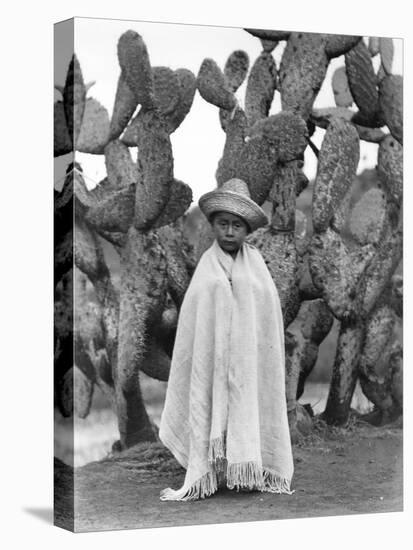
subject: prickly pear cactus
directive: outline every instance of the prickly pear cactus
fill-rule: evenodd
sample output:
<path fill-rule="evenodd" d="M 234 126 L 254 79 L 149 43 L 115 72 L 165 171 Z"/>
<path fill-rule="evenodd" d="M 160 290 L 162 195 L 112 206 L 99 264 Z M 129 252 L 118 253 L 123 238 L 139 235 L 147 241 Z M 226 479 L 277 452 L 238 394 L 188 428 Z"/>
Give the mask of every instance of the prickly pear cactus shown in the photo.
<path fill-rule="evenodd" d="M 341 323 L 329 397 L 324 415 L 329 423 L 343 423 L 347 420 L 354 388 L 359 375 L 371 313 L 386 292 L 386 287 L 401 257 L 400 204 L 402 192 L 402 152 L 401 77 L 387 74 L 380 80 L 375 73 L 371 57 L 380 53 L 385 70 L 389 70 L 391 44 L 372 40 L 368 48 L 360 36 L 329 35 L 252 29 L 245 30 L 260 39 L 263 49 L 246 77 L 245 111 L 232 100 L 223 100 L 233 91 L 218 66 L 209 59 L 204 62 L 197 77 L 198 88 L 203 98 L 219 108 L 221 125 L 226 134 L 225 147 L 216 172 L 217 186 L 231 177 L 239 177 L 247 182 L 251 196 L 258 204 L 272 204 L 270 225 L 253 233 L 248 240 L 260 249 L 279 291 L 283 310 L 286 340 L 287 394 L 292 433 L 306 430 L 302 408 L 296 403 L 316 359 L 318 346 L 329 331 L 334 317 Z M 302 171 L 304 152 L 308 144 L 317 155 L 318 165 L 312 200 L 312 236 L 297 236 L 296 199 L 309 183 Z M 359 160 L 360 139 L 379 144 L 377 187 L 367 192 L 355 203 L 352 196 Z M 330 59 L 345 55 L 345 64 L 337 69 L 332 82 L 337 107 L 314 109 L 313 104 L 324 80 Z M 311 142 L 310 136 L 316 125 L 326 130 L 320 152 Z M 315 338 L 303 335 L 311 318 L 323 328 Z M 279 68 L 275 63 L 272 54 L 281 41 L 285 45 Z M 282 111 L 271 114 L 271 102 L 276 93 L 280 93 Z M 216 83 L 206 82 L 205 67 L 213 67 Z M 373 394 L 374 381 L 372 377 L 362 385 L 368 396 Z M 391 391 L 391 376 L 383 387 Z M 392 135 L 380 129 L 386 123 Z M 212 239 L 204 238 L 204 249 Z M 350 110 L 354 102 L 359 111 Z"/>
<path fill-rule="evenodd" d="M 63 351 L 71 336 L 68 320 L 62 317 L 56 326 L 57 402 L 63 411 L 86 415 L 95 383 L 111 398 L 118 417 L 121 448 L 155 437 L 140 394 L 139 371 L 166 381 L 180 306 L 197 260 L 213 239 L 206 219 L 199 224 L 195 250 L 188 246 L 182 217 L 193 199 L 190 187 L 174 178 L 170 134 L 178 128 L 190 110 L 196 89 L 204 100 L 217 107 L 217 122 L 225 133 L 225 146 L 216 171 L 217 187 L 234 176 L 247 182 L 252 199 L 270 211 L 270 225 L 251 234 L 248 240 L 260 250 L 280 293 L 285 329 L 288 407 L 292 436 L 307 433 L 312 419 L 298 401 L 317 358 L 318 348 L 336 319 L 340 326 L 329 395 L 323 417 L 330 423 L 346 423 L 356 381 L 376 408 L 371 420 L 377 424 L 392 419 L 402 411 L 401 348 L 393 330 L 401 315 L 401 282 L 394 276 L 402 255 L 401 205 L 402 197 L 402 77 L 391 74 L 393 50 L 388 39 L 371 38 L 367 47 L 362 37 L 253 29 L 245 29 L 259 40 L 263 50 L 253 63 L 245 52 L 234 49 L 222 70 L 211 57 L 202 62 L 196 78 L 189 70 L 152 67 L 143 38 L 132 30 L 121 35 L 118 45 L 120 71 L 112 116 L 89 94 L 76 56 L 71 62 L 61 100 L 55 103 L 55 156 L 75 150 L 105 156 L 107 176 L 95 190 L 87 191 L 80 166 L 70 168 L 63 190 L 56 195 L 56 216 L 64 222 L 56 239 L 57 318 L 71 291 L 63 284 L 72 265 L 70 242 L 74 242 L 75 267 L 93 288 L 93 306 L 84 298 L 85 309 L 77 313 L 75 327 L 75 357 L 65 361 Z M 355 200 L 353 193 L 358 168 L 360 139 L 378 144 L 377 183 Z M 318 167 L 312 195 L 311 221 L 297 209 L 297 199 L 309 184 L 304 172 L 304 154 L 308 146 L 317 157 Z M 314 103 L 326 76 L 330 60 L 343 54 L 345 59 L 334 75 L 332 84 L 336 106 L 315 110 Z M 116 288 L 102 252 L 101 238 L 111 243 L 120 256 L 121 280 Z M 75 406 L 67 388 L 77 368 L 83 375 L 76 378 L 82 398 Z M 319 151 L 310 138 L 316 127 L 326 131 Z M 282 111 L 273 113 L 273 100 L 279 94 Z M 283 47 L 281 62 L 278 67 L 272 52 Z M 245 101 L 236 96 L 241 84 L 246 83 Z M 75 208 L 75 231 L 72 237 L 69 217 Z M 376 74 L 371 58 L 380 55 L 380 69 Z M 137 159 L 132 157 L 128 148 L 138 146 Z"/>
<path fill-rule="evenodd" d="M 402 77 L 390 75 L 378 80 L 369 57 L 384 51 L 371 39 L 368 49 L 362 41 L 345 54 L 345 68 L 351 93 L 360 111 L 348 117 L 348 110 L 332 109 L 324 120 L 319 112 L 313 113 L 311 119 L 326 130 L 320 154 L 313 201 L 313 222 L 315 231 L 310 248 L 310 269 L 314 283 L 341 324 L 331 386 L 324 417 L 328 422 L 341 424 L 347 421 L 354 388 L 359 376 L 362 389 L 377 409 L 372 418 L 375 422 L 388 420 L 401 412 L 400 400 L 390 398 L 396 385 L 400 386 L 401 363 L 396 352 L 390 356 L 395 358 L 383 380 L 378 374 L 380 367 L 371 360 L 373 340 L 382 357 L 399 346 L 393 332 L 397 316 L 391 303 L 390 283 L 402 256 L 401 206 L 402 194 L 402 127 L 401 104 Z M 349 148 L 340 161 L 342 168 L 353 158 L 353 165 L 341 182 L 322 160 L 322 153 L 329 141 L 330 134 L 338 123 L 352 128 L 354 145 L 358 138 L 378 143 L 377 176 L 376 185 L 365 193 L 355 202 L 351 200 L 351 191 L 357 163 Z M 317 187 L 325 180 L 330 185 L 340 187 L 341 191 L 335 193 L 328 192 L 325 200 L 318 194 Z M 337 201 L 333 209 L 337 212 L 330 221 L 319 201 L 326 200 L 328 205 L 335 196 Z M 342 154 L 343 144 L 336 142 L 328 156 L 331 162 L 336 154 Z M 387 117 L 390 135 L 378 130 Z M 322 212 L 323 224 L 317 221 L 318 212 Z M 381 338 L 380 333 L 393 335 L 391 339 Z"/>
<path fill-rule="evenodd" d="M 88 191 L 84 182 L 81 168 L 78 164 L 69 171 L 64 189 L 56 198 L 56 213 L 75 211 L 75 224 L 73 236 L 61 223 L 56 256 L 58 281 L 68 268 L 72 260 L 69 243 L 72 237 L 75 268 L 85 276 L 92 287 L 95 302 L 93 309 L 86 295 L 78 296 L 75 305 L 80 308 L 75 317 L 75 356 L 71 368 L 61 368 L 59 361 L 64 353 L 57 353 L 57 402 L 63 412 L 73 411 L 81 416 L 87 416 L 95 383 L 109 396 L 117 413 L 121 449 L 155 437 L 139 388 L 139 371 L 163 380 L 168 378 L 170 357 L 176 324 L 176 313 L 189 281 L 190 265 L 181 228 L 175 223 L 186 211 L 192 200 L 191 188 L 173 177 L 173 158 L 170 133 L 176 130 L 190 110 L 195 92 L 195 77 L 189 70 L 152 67 L 143 37 L 133 31 L 128 31 L 120 37 L 118 44 L 118 59 L 121 70 L 111 119 L 96 99 L 88 98 L 79 62 L 75 55 L 70 65 L 62 101 L 55 104 L 55 156 L 72 150 L 104 155 L 107 177 L 95 189 Z M 115 288 L 103 254 L 101 237 L 112 243 L 119 255 L 121 272 L 119 288 Z M 66 323 L 57 323 L 57 346 L 60 351 L 67 338 Z M 77 404 L 67 389 L 74 378 L 75 384 L 72 388 L 80 396 L 81 404 Z M 131 157 L 127 144 L 137 145 L 139 150 L 137 160 Z M 130 119 L 139 104 L 140 108 L 137 118 Z"/>

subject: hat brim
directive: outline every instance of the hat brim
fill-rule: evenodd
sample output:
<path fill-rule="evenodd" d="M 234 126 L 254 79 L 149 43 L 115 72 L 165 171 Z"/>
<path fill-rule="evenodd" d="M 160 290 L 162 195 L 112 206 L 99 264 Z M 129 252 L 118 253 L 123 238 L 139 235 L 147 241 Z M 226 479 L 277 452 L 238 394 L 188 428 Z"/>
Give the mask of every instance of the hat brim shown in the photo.
<path fill-rule="evenodd" d="M 238 216 L 245 220 L 253 231 L 263 226 L 267 225 L 269 221 L 263 209 L 259 206 L 251 199 L 238 193 L 227 191 L 214 190 L 205 194 L 200 198 L 198 203 L 201 210 L 209 220 L 210 215 L 219 211 L 225 211 Z"/>

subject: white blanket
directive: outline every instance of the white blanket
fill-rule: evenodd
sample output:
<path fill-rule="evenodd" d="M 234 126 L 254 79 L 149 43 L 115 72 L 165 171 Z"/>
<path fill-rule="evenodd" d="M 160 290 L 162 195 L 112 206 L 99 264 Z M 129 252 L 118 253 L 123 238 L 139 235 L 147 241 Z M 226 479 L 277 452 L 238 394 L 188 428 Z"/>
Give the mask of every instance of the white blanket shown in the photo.
<path fill-rule="evenodd" d="M 187 471 L 183 486 L 177 490 L 168 488 L 161 491 L 161 500 L 192 500 L 212 495 L 223 482 L 229 487 L 291 494 L 290 484 L 293 473 L 293 460 L 287 416 L 285 389 L 285 363 L 283 321 L 278 292 L 262 257 L 256 248 L 244 242 L 235 259 L 215 242 L 201 257 L 185 296 L 180 313 L 166 397 L 160 425 L 159 438 Z"/>

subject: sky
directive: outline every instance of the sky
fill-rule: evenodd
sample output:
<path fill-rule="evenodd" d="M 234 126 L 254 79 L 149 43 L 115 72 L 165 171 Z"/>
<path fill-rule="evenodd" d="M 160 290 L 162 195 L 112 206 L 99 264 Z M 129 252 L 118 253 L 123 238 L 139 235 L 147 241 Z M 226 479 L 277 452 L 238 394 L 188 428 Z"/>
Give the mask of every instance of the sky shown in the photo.
<path fill-rule="evenodd" d="M 85 18 L 75 18 L 75 51 L 80 62 L 85 82 L 96 81 L 88 93 L 88 97 L 94 97 L 106 108 L 111 117 L 120 69 L 117 58 L 117 42 L 122 33 L 130 29 L 134 30 L 142 36 L 146 44 L 152 66 L 167 66 L 173 69 L 184 67 L 191 70 L 196 77 L 204 57 L 212 57 L 223 70 L 227 57 L 235 50 L 242 49 L 249 55 L 251 66 L 262 50 L 261 41 L 240 28 L 161 23 Z M 193 193 L 193 206 L 202 194 L 215 188 L 215 172 L 224 147 L 225 135 L 220 126 L 218 108 L 208 103 L 196 92 L 191 110 L 181 125 L 171 136 L 174 158 L 174 176 L 191 186 Z M 81 163 L 87 186 L 92 189 L 106 174 L 103 155 L 76 154 L 76 160 Z M 344 65 L 344 55 L 331 61 L 322 87 L 314 104 L 315 108 L 335 106 L 331 83 L 331 77 L 337 67 Z M 358 172 L 376 166 L 378 145 L 361 141 Z M 308 146 L 305 153 L 304 171 L 310 180 L 316 176 L 317 161 L 314 154 Z M 71 159 L 66 155 L 57 160 L 55 168 L 55 188 L 61 188 L 67 164 Z M 394 39 L 394 50 L 393 74 L 402 74 L 402 39 Z M 63 85 L 69 59 L 62 61 L 55 75 L 55 83 Z M 281 42 L 272 53 L 278 68 L 286 42 Z M 276 90 L 270 113 L 275 114 L 281 110 L 280 95 Z M 316 146 L 320 148 L 325 131 L 318 128 L 311 138 Z M 246 80 L 236 93 L 239 104 L 244 106 Z M 379 55 L 372 59 L 376 69 L 379 62 Z M 132 149 L 133 157 L 135 161 L 137 149 Z M 56 92 L 55 99 L 61 99 L 60 93 Z"/>

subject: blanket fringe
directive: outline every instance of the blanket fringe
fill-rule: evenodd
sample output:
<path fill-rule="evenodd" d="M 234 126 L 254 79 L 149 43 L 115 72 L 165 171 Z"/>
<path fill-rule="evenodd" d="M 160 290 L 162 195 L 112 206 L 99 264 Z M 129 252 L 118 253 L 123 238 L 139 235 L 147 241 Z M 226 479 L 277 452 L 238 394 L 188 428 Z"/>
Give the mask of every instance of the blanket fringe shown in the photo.
<path fill-rule="evenodd" d="M 229 489 L 235 488 L 238 490 L 241 488 L 246 488 L 251 490 L 256 489 L 260 489 L 263 485 L 263 481 L 262 468 L 255 462 L 244 462 L 242 463 L 234 463 L 228 464 L 227 471 L 227 485 Z"/>
<path fill-rule="evenodd" d="M 210 441 L 209 449 L 208 454 L 208 462 L 218 471 L 223 471 L 226 464 L 226 435 L 224 431 L 221 436 Z"/>
<path fill-rule="evenodd" d="M 230 489 L 239 489 L 257 490 L 264 492 L 292 495 L 295 491 L 290 489 L 290 480 L 281 477 L 272 471 L 264 469 L 255 462 L 245 462 L 243 463 L 232 463 L 227 466 L 226 477 L 226 486 Z M 219 486 L 224 486 L 223 469 L 208 472 L 188 488 L 184 486 L 180 489 L 176 490 L 169 488 L 162 490 L 160 494 L 160 499 L 164 501 L 186 501 L 203 499 L 211 495 L 217 491 Z"/>
<path fill-rule="evenodd" d="M 261 489 L 263 492 L 280 493 L 292 495 L 295 491 L 290 489 L 291 480 L 283 478 L 273 472 L 269 470 L 263 470 L 263 488 Z"/>
<path fill-rule="evenodd" d="M 229 464 L 227 470 L 227 487 L 231 489 L 235 488 L 239 491 L 241 489 L 258 490 L 262 492 L 280 493 L 292 495 L 294 491 L 290 489 L 291 480 L 283 478 L 278 475 L 274 472 L 263 468 L 256 462 L 239 463 Z"/>
<path fill-rule="evenodd" d="M 185 501 L 203 499 L 213 494 L 218 489 L 217 474 L 213 471 L 208 472 L 188 488 L 184 486 L 180 489 L 176 490 L 169 488 L 162 490 L 160 494 L 160 499 L 164 501 L 176 500 L 177 501 Z"/>
<path fill-rule="evenodd" d="M 266 492 L 292 495 L 295 491 L 290 489 L 291 480 L 281 477 L 273 471 L 264 468 L 256 462 L 252 461 L 248 462 L 228 464 L 225 454 L 225 440 L 224 436 L 212 440 L 209 450 L 209 462 L 213 469 L 205 474 L 189 487 L 184 486 L 180 489 L 176 490 L 169 488 L 162 490 L 160 494 L 160 499 L 164 501 L 186 501 L 203 499 L 211 495 L 217 491 L 219 487 L 228 487 L 229 489 L 246 490 L 258 490 L 262 492 Z"/>

